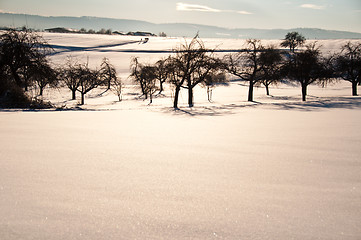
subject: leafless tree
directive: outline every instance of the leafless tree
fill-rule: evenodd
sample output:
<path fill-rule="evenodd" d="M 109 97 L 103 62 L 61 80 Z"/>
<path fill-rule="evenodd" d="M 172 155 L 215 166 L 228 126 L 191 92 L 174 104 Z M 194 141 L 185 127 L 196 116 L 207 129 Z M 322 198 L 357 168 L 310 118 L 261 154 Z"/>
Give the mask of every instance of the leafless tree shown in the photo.
<path fill-rule="evenodd" d="M 57 74 L 55 70 L 49 65 L 45 58 L 42 58 L 37 61 L 32 71 L 35 71 L 31 74 L 32 78 L 39 88 L 39 95 L 42 96 L 44 88 L 49 85 L 54 86 L 56 86 L 57 82 Z"/>
<path fill-rule="evenodd" d="M 80 85 L 80 80 L 78 76 L 79 76 L 78 69 L 76 66 L 80 65 L 70 57 L 68 57 L 65 66 L 59 68 L 58 72 L 60 73 L 60 78 L 63 83 L 71 90 L 72 94 L 72 100 L 76 100 L 76 92 Z"/>
<path fill-rule="evenodd" d="M 325 65 L 324 59 L 322 57 L 318 46 L 317 48 L 315 43 L 310 45 L 308 45 L 306 50 L 292 54 L 284 66 L 287 73 L 287 77 L 291 80 L 299 82 L 301 86 L 302 94 L 302 101 L 306 101 L 307 91 L 307 87 L 311 84 L 315 83 L 319 83 L 322 81 L 328 80 L 330 76 Z"/>
<path fill-rule="evenodd" d="M 215 76 L 224 70 L 223 63 L 213 55 L 214 50 L 206 49 L 203 42 L 197 35 L 189 43 L 185 42 L 179 48 L 175 50 L 175 55 L 169 57 L 168 62 L 168 67 L 170 83 L 172 83 L 175 87 L 174 108 L 178 108 L 178 96 L 181 88 L 184 88 L 188 90 L 188 103 L 189 107 L 193 107 L 194 103 L 193 96 L 193 89 L 199 84 L 209 82 L 211 77 Z"/>
<path fill-rule="evenodd" d="M 33 102 L 28 98 L 24 92 L 28 90 L 28 87 L 34 83 L 35 73 L 37 79 L 47 77 L 47 75 L 40 75 L 45 71 L 36 71 L 40 66 L 43 70 L 46 67 L 51 69 L 50 63 L 46 57 L 51 51 L 50 46 L 37 34 L 26 29 L 22 29 L 24 31 L 10 30 L 1 33 L 0 38 L 0 72 L 1 70 L 0 79 L 0 97 L 4 94 L 11 96 L 4 101 L 4 105 L 14 106 L 29 107 Z"/>
<path fill-rule="evenodd" d="M 258 82 L 265 86 L 267 95 L 270 95 L 269 89 L 269 85 L 278 83 L 282 77 L 282 63 L 283 59 L 280 51 L 273 46 L 269 46 L 264 49 L 259 55 L 259 62 L 261 70 L 260 81 Z"/>
<path fill-rule="evenodd" d="M 253 91 L 254 85 L 261 81 L 261 66 L 259 61 L 259 57 L 262 51 L 264 51 L 264 47 L 261 45 L 261 41 L 256 39 L 248 39 L 247 42 L 246 49 L 235 54 L 230 54 L 225 56 L 224 61 L 226 64 L 228 72 L 248 82 L 249 84 L 248 101 L 253 101 Z"/>
<path fill-rule="evenodd" d="M 143 67 L 144 66 L 140 63 L 139 62 L 138 57 L 133 57 L 131 60 L 130 68 L 131 68 L 130 78 L 134 80 L 134 82 L 138 83 L 139 84 L 143 95 L 147 98 L 147 95 L 145 89 L 145 84 L 144 79 L 143 79 L 141 74 L 141 70 Z"/>
<path fill-rule="evenodd" d="M 110 63 L 109 59 L 105 57 L 103 59 L 101 64 L 100 75 L 103 80 L 103 82 L 107 85 L 107 89 L 108 91 L 111 87 L 111 83 L 112 81 L 116 81 L 117 78 L 116 73 L 117 75 L 115 67 Z"/>
<path fill-rule="evenodd" d="M 202 84 L 202 85 L 206 87 L 207 93 L 207 97 L 209 102 L 212 102 L 213 90 L 214 87 L 218 84 L 223 84 L 227 83 L 227 79 L 225 73 L 223 72 L 213 72 L 207 76 Z"/>
<path fill-rule="evenodd" d="M 153 65 L 149 64 L 143 64 L 139 63 L 138 58 L 134 58 L 132 59 L 131 68 L 131 73 L 130 77 L 136 82 L 140 84 L 140 87 L 142 91 L 142 93 L 145 98 L 146 99 L 150 98 L 150 104 L 151 104 L 153 100 L 153 96 L 156 91 L 159 91 L 159 89 L 156 85 L 157 79 L 162 79 L 162 76 L 159 75 L 165 71 L 165 66 L 163 63 L 158 65 L 158 64 Z"/>
<path fill-rule="evenodd" d="M 159 93 L 157 94 L 161 94 L 164 90 L 164 84 L 168 78 L 169 72 L 167 61 L 167 59 L 161 59 L 157 61 L 154 66 L 155 66 L 155 71 L 156 79 L 158 80 L 159 84 Z"/>
<path fill-rule="evenodd" d="M 360 78 L 361 80 L 361 43 L 354 43 L 348 42 L 343 46 L 341 51 L 336 58 L 336 64 L 335 68 L 338 74 L 342 79 L 351 83 L 352 85 L 352 95 L 357 97 L 357 84 L 361 83 Z"/>
<path fill-rule="evenodd" d="M 149 100 L 150 100 L 149 104 L 151 104 L 153 101 L 153 96 L 155 92 L 159 90 L 159 89 L 156 85 L 157 80 L 156 67 L 152 65 L 143 65 L 141 68 L 140 73 L 143 84 L 145 94 L 146 98 L 149 96 Z"/>
<path fill-rule="evenodd" d="M 199 39 L 197 34 L 189 43 L 186 42 L 176 49 L 174 55 L 169 57 L 168 62 L 168 68 L 170 73 L 169 78 L 171 84 L 175 86 L 174 102 L 173 107 L 178 110 L 178 103 L 179 93 L 182 87 L 188 89 L 188 103 L 189 107 L 193 107 L 193 88 L 200 82 L 194 78 L 196 74 L 203 62 L 202 60 L 206 55 L 206 51 L 203 42 Z"/>
<path fill-rule="evenodd" d="M 117 78 L 112 80 L 111 85 L 113 90 L 116 94 L 118 96 L 118 100 L 121 101 L 122 101 L 122 89 L 123 85 L 121 79 L 119 78 Z"/>
<path fill-rule="evenodd" d="M 81 103 L 79 104 L 84 105 L 85 103 L 85 95 L 92 90 L 102 84 L 101 78 L 98 70 L 94 70 L 89 68 L 88 63 L 84 64 L 78 64 L 76 67 L 76 77 L 78 78 L 79 82 L 79 86 L 77 90 L 81 95 Z"/>
<path fill-rule="evenodd" d="M 170 57 L 167 62 L 169 71 L 169 76 L 168 76 L 170 84 L 174 86 L 175 91 L 174 92 L 174 96 L 173 105 L 174 109 L 178 109 L 178 105 L 179 95 L 181 88 L 183 85 L 186 79 L 186 74 L 187 70 L 183 66 L 183 60 L 178 54 L 178 57 Z"/>

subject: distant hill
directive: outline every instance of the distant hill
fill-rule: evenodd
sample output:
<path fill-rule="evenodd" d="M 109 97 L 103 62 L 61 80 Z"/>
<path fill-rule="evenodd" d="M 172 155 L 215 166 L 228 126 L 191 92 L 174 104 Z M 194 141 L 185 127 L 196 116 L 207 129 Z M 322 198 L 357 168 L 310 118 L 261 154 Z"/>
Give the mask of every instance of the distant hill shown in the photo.
<path fill-rule="evenodd" d="M 287 32 L 294 31 L 299 32 L 308 39 L 361 39 L 361 33 L 342 31 L 336 31 L 320 29 L 310 28 L 280 29 L 247 29 L 243 28 L 235 29 L 231 29 L 205 25 L 180 23 L 156 24 L 144 21 L 123 19 L 102 18 L 94 17 L 50 17 L 34 15 L 5 13 L 0 13 L 0 27 L 19 27 L 26 26 L 29 28 L 44 30 L 44 29 L 60 27 L 75 29 L 79 29 L 83 28 L 97 31 L 102 28 L 107 29 L 112 29 L 113 31 L 128 32 L 134 32 L 139 31 L 156 33 L 165 32 L 168 36 L 181 37 L 193 37 L 198 31 L 201 37 L 208 38 L 247 38 L 270 39 L 283 39 Z"/>

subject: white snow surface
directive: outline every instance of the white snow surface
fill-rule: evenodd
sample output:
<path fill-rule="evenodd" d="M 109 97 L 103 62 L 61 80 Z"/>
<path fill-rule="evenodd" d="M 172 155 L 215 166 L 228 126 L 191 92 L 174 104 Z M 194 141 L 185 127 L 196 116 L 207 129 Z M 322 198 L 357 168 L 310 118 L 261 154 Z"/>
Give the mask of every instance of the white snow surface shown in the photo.
<path fill-rule="evenodd" d="M 309 86 L 308 102 L 302 103 L 299 86 L 280 85 L 271 87 L 271 96 L 266 96 L 264 87 L 255 88 L 255 102 L 247 103 L 247 86 L 237 80 L 226 86 L 219 86 L 213 90 L 213 103 L 208 103 L 205 89 L 198 87 L 195 92 L 195 108 L 186 108 L 187 92 L 181 92 L 181 111 L 172 110 L 171 88 L 167 85 L 165 95 L 156 97 L 152 106 L 138 97 L 139 89 L 131 84 L 125 85 L 122 102 L 111 92 L 98 89 L 88 94 L 81 109 L 74 108 L 79 101 L 70 101 L 71 94 L 67 89 L 45 90 L 44 100 L 50 100 L 58 106 L 65 107 L 63 111 L 0 110 L 0 239 L 246 239 L 336 239 L 361 239 L 361 97 L 351 97 L 351 84 L 344 82 L 332 84 L 325 88 Z M 53 63 L 63 63 L 68 53 L 83 59 L 89 56 L 90 62 L 97 66 L 103 57 L 108 57 L 123 79 L 129 74 L 129 60 L 133 55 L 150 62 L 170 53 L 145 53 L 117 52 L 116 49 L 170 50 L 183 39 L 152 38 L 147 44 L 133 44 L 111 47 L 109 52 L 92 50 L 66 52 L 52 56 Z M 52 45 L 91 47 L 128 41 L 137 38 L 112 36 L 62 34 L 43 34 Z M 237 48 L 245 40 L 205 39 L 205 44 L 231 49 Z M 325 51 L 333 51 L 343 44 L 346 40 L 320 41 Z"/>

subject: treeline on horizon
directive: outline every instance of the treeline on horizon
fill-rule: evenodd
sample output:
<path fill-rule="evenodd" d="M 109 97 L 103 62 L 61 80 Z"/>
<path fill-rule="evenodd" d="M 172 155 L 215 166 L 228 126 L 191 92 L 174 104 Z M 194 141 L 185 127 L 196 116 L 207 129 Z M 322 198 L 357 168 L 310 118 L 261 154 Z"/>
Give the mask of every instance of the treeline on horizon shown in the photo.
<path fill-rule="evenodd" d="M 260 40 L 254 39 L 249 39 L 245 48 L 238 52 L 227 54 L 222 58 L 217 57 L 214 49 L 207 49 L 198 35 L 191 40 L 180 45 L 166 58 L 159 59 L 155 64 L 145 64 L 138 58 L 132 58 L 130 78 L 139 85 L 143 97 L 152 103 L 154 94 L 163 92 L 165 83 L 169 84 L 174 88 L 173 108 L 178 110 L 178 100 L 181 89 L 186 89 L 188 93 L 188 106 L 193 107 L 193 91 L 196 86 L 201 85 L 207 88 L 208 100 L 211 101 L 212 88 L 218 85 L 228 83 L 230 74 L 248 83 L 248 101 L 253 101 L 253 90 L 255 86 L 264 85 L 268 96 L 270 93 L 269 87 L 280 82 L 296 82 L 301 86 L 302 100 L 306 102 L 307 88 L 310 84 L 318 84 L 325 86 L 331 82 L 342 80 L 351 82 L 352 96 L 357 96 L 357 85 L 361 83 L 360 75 L 361 67 L 361 42 L 354 43 L 348 42 L 337 52 L 329 56 L 323 56 L 317 43 L 306 44 L 306 38 L 297 32 L 290 32 L 285 37 L 280 46 L 290 50 L 281 49 L 277 46 L 264 46 Z M 99 69 L 91 69 L 87 62 L 83 62 L 69 58 L 63 66 L 53 67 L 48 58 L 51 49 L 45 41 L 35 33 L 27 30 L 21 31 L 9 30 L 0 35 L 0 106 L 8 108 L 45 108 L 52 107 L 51 103 L 45 103 L 39 98 L 31 99 L 26 92 L 31 88 L 38 88 L 40 97 L 46 87 L 67 87 L 72 93 L 72 99 L 76 99 L 76 92 L 81 92 L 81 105 L 85 103 L 85 95 L 95 88 L 103 85 L 109 90 L 113 90 L 121 102 L 122 88 L 122 81 L 117 75 L 115 68 L 107 58 L 103 59 Z M 301 46 L 306 46 L 302 49 L 297 48 Z"/>

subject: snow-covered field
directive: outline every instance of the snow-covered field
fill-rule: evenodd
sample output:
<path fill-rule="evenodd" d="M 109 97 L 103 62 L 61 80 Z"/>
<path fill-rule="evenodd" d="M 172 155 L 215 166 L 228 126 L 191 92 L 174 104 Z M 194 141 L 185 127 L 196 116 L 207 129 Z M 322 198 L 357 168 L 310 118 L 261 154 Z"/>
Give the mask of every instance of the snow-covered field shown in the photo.
<path fill-rule="evenodd" d="M 326 87 L 310 86 L 307 102 L 301 103 L 300 88 L 284 85 L 270 88 L 272 96 L 266 97 L 264 88 L 255 88 L 255 103 L 247 103 L 247 87 L 236 81 L 213 90 L 213 103 L 208 103 L 205 89 L 197 88 L 195 95 L 195 108 L 186 108 L 186 92 L 181 93 L 180 111 L 172 110 L 171 90 L 168 85 L 165 96 L 155 98 L 152 105 L 138 98 L 139 89 L 128 82 L 124 89 L 123 101 L 119 102 L 113 93 L 98 89 L 88 94 L 81 110 L 58 111 L 54 110 L 34 111 L 0 110 L 0 239 L 261 239 L 361 239 L 361 97 L 351 97 L 351 85 L 343 82 Z M 113 36 L 58 34 L 43 34 L 48 41 L 64 51 L 52 56 L 52 62 L 61 64 L 69 54 L 86 60 L 88 56 L 90 64 L 99 65 L 102 57 L 108 57 L 124 80 L 129 72 L 129 61 L 132 56 L 139 56 L 141 60 L 152 62 L 170 53 L 150 53 L 144 51 L 155 50 L 161 51 L 173 49 L 181 39 L 151 38 L 147 44 L 128 43 L 138 38 Z M 55 90 L 46 89 L 44 99 L 51 100 L 58 106 L 75 107 L 78 101 L 70 101 L 71 93 L 65 89 Z M 227 49 L 239 48 L 245 41 L 239 40 L 204 39 L 206 46 Z M 346 40 L 320 41 L 325 52 L 337 50 Z M 83 48 L 78 53 L 75 47 Z"/>

